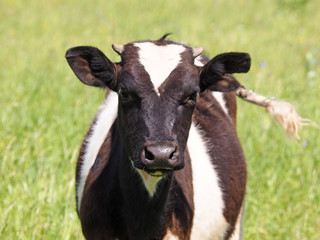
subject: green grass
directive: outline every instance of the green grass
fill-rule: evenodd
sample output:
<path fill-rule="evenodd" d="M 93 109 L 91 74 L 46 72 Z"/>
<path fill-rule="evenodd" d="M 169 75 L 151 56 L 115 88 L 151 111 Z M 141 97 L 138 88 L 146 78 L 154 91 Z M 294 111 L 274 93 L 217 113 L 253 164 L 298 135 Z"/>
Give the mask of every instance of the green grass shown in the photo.
<path fill-rule="evenodd" d="M 237 76 L 245 86 L 259 93 L 288 101 L 297 107 L 301 115 L 319 122 L 320 116 L 319 103 L 320 81 L 320 36 L 319 31 L 320 13 L 320 0 L 251 0 L 227 1 L 223 0 L 181 1 L 145 1 L 131 0 L 90 1 L 60 0 L 46 1 L 2 0 L 0 4 L 0 98 L 0 239 L 82 239 L 81 229 L 75 210 L 74 173 L 79 146 L 88 126 L 104 96 L 103 91 L 83 86 L 71 72 L 64 58 L 65 50 L 76 45 L 91 45 L 99 47 L 114 61 L 120 60 L 110 47 L 112 43 L 123 44 L 130 41 L 159 38 L 163 33 L 172 32 L 171 39 L 197 46 L 204 46 L 208 56 L 227 51 L 248 51 L 252 57 L 251 73 Z M 320 239 L 320 144 L 319 130 L 307 127 L 301 134 L 302 141 L 293 141 L 287 138 L 278 125 L 261 109 L 239 100 L 238 131 L 247 158 L 248 168 L 245 226 L 245 239 Z"/>

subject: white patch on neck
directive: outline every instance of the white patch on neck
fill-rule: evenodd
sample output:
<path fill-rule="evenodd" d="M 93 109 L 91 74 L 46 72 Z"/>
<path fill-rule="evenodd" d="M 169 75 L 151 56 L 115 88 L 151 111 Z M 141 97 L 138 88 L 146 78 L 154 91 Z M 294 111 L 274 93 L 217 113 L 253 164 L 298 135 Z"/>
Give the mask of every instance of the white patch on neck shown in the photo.
<path fill-rule="evenodd" d="M 115 92 L 111 92 L 105 100 L 103 105 L 101 106 L 97 115 L 96 122 L 92 127 L 90 136 L 85 140 L 85 152 L 83 156 L 83 161 L 80 167 L 80 177 L 76 187 L 77 191 L 78 207 L 78 212 L 80 212 L 80 207 L 84 188 L 87 177 L 91 168 L 94 163 L 101 146 L 103 143 L 111 127 L 115 120 L 117 115 L 118 103 L 118 97 Z"/>
<path fill-rule="evenodd" d="M 153 196 L 156 190 L 157 184 L 160 180 L 161 180 L 162 176 L 157 177 L 149 175 L 149 174 L 142 170 L 137 169 L 143 181 L 145 186 L 148 191 L 150 196 Z"/>
<path fill-rule="evenodd" d="M 149 75 L 152 82 L 154 86 L 155 91 L 160 95 L 158 89 L 160 86 L 167 78 L 170 74 L 177 66 L 181 60 L 181 53 L 187 49 L 183 45 L 171 44 L 160 46 L 156 45 L 151 42 L 142 42 L 140 43 L 134 43 L 135 46 L 139 48 L 139 61 L 144 67 L 146 71 Z"/>
<path fill-rule="evenodd" d="M 164 240 L 179 240 L 179 238 L 177 236 L 173 235 L 171 231 L 168 229 L 166 234 L 163 239 Z"/>
<path fill-rule="evenodd" d="M 217 100 L 223 110 L 228 117 L 229 115 L 229 113 L 227 108 L 225 99 L 224 98 L 224 94 L 223 92 L 219 92 L 216 91 L 212 92 L 213 97 Z"/>
<path fill-rule="evenodd" d="M 219 184 L 219 178 L 216 169 L 212 163 L 206 147 L 206 143 L 201 134 L 200 130 L 192 123 L 189 135 L 188 144 L 189 153 L 192 160 L 192 165 L 194 200 L 194 208 L 195 206 L 193 224 L 191 235 L 191 239 L 223 239 L 229 224 L 227 222 L 223 215 L 224 203 L 222 190 Z"/>

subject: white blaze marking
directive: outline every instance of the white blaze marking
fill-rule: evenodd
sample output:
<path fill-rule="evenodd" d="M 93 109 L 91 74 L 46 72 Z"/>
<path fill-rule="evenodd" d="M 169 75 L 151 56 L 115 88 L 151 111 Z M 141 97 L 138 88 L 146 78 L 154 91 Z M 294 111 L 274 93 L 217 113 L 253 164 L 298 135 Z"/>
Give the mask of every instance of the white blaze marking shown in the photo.
<path fill-rule="evenodd" d="M 118 100 L 117 94 L 115 92 L 111 92 L 105 100 L 103 105 L 100 107 L 98 115 L 95 123 L 92 127 L 92 131 L 90 136 L 86 140 L 85 152 L 83 156 L 83 161 L 80 167 L 80 178 L 77 184 L 78 208 L 78 212 L 80 212 L 80 206 L 82 198 L 84 188 L 87 177 L 91 168 L 94 163 L 101 146 L 103 143 L 111 127 L 117 116 Z"/>
<path fill-rule="evenodd" d="M 148 42 L 143 42 L 133 44 L 139 48 L 139 60 L 140 62 L 148 73 L 156 91 L 159 95 L 158 89 L 160 86 L 181 61 L 181 53 L 187 49 L 184 46 L 175 44 L 170 44 L 162 46 L 155 45 L 154 43 Z"/>
<path fill-rule="evenodd" d="M 203 57 L 201 55 L 197 57 L 194 59 L 194 65 L 199 66 L 197 67 L 201 67 L 205 65 L 199 60 Z"/>
<path fill-rule="evenodd" d="M 191 237 L 191 239 L 222 239 L 227 229 L 228 224 L 223 215 L 224 204 L 222 191 L 219 185 L 219 179 L 215 168 L 212 163 L 209 155 L 205 146 L 206 145 L 205 141 L 201 135 L 200 130 L 192 123 L 189 135 L 188 144 L 189 153 L 192 160 L 192 165 L 194 200 L 194 205 L 195 209 Z"/>

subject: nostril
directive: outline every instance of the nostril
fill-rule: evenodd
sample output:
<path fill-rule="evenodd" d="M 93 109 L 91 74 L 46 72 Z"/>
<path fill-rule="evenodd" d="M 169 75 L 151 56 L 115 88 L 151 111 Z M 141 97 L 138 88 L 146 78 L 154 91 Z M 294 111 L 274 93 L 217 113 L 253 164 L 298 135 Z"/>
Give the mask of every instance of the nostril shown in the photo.
<path fill-rule="evenodd" d="M 150 152 L 147 148 L 146 146 L 144 150 L 145 152 L 145 158 L 149 160 L 154 160 L 155 157 L 154 156 L 152 153 L 153 152 Z"/>
<path fill-rule="evenodd" d="M 169 160 L 173 160 L 176 159 L 176 151 L 177 153 L 176 149 L 177 150 L 175 147 L 174 152 L 173 150 L 169 157 Z"/>

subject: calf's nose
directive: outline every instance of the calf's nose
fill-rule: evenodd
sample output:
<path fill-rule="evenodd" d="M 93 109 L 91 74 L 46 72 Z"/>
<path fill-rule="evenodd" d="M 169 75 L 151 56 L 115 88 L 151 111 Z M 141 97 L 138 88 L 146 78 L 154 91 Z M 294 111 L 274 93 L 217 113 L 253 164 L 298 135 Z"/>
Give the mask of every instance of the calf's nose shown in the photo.
<path fill-rule="evenodd" d="M 175 142 L 149 142 L 145 144 L 142 155 L 142 162 L 145 164 L 148 169 L 153 170 L 174 170 L 179 164 L 179 148 L 177 143 Z"/>

